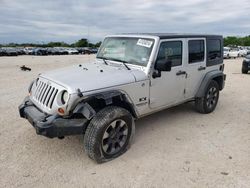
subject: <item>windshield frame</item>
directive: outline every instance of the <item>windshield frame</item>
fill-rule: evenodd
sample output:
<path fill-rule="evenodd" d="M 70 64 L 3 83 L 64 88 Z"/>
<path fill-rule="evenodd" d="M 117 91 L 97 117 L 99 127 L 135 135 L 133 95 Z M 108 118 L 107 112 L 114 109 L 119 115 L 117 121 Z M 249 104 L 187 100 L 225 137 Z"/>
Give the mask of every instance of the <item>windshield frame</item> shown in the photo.
<path fill-rule="evenodd" d="M 158 39 L 158 37 L 149 35 L 110 35 L 105 37 L 100 47 L 96 56 L 97 59 L 103 59 L 114 62 L 119 64 L 123 64 L 117 60 L 117 62 L 115 59 L 111 58 L 111 59 L 99 56 L 100 51 L 102 48 L 104 44 L 104 41 L 108 38 L 126 38 L 124 39 L 128 38 L 145 39 L 145 40 L 149 39 L 153 42 L 150 53 L 148 60 L 144 63 L 146 64 L 139 64 L 127 62 L 126 63 L 125 61 L 126 65 L 134 67 L 139 67 L 144 69 L 148 69 L 150 63 L 148 62 L 152 62 L 153 56 L 156 46 Z"/>

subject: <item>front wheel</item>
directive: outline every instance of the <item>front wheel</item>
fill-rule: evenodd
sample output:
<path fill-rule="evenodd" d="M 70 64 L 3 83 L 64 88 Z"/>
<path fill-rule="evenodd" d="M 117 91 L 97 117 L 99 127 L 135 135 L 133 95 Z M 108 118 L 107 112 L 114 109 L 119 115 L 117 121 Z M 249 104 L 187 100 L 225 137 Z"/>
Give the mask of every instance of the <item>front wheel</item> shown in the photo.
<path fill-rule="evenodd" d="M 195 101 L 195 106 L 197 111 L 204 114 L 211 113 L 216 108 L 219 97 L 219 86 L 217 82 L 213 80 L 211 80 L 206 90 L 205 95 L 205 96 L 201 98 L 197 98 Z"/>
<path fill-rule="evenodd" d="M 126 109 L 114 106 L 110 106 L 103 109 L 97 113 L 88 126 L 84 136 L 84 145 L 85 151 L 89 157 L 99 163 L 105 162 L 113 159 L 123 154 L 129 148 L 134 132 L 134 121 L 132 116 Z"/>

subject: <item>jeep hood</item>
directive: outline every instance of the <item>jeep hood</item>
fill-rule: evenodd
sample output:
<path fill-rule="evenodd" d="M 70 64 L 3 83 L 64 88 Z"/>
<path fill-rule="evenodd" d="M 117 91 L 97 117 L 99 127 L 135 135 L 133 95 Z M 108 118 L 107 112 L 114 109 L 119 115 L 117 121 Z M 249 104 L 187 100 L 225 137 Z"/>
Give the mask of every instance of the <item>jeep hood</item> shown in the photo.
<path fill-rule="evenodd" d="M 78 88 L 83 92 L 89 92 L 95 90 L 107 88 L 132 83 L 138 81 L 146 80 L 147 78 L 146 74 L 142 70 L 134 69 L 128 70 L 122 65 L 116 64 L 118 65 L 107 65 L 97 62 L 92 63 L 87 63 L 81 64 L 76 66 L 68 67 L 47 72 L 40 75 L 42 77 L 58 84 L 64 87 L 71 93 L 76 93 Z"/>

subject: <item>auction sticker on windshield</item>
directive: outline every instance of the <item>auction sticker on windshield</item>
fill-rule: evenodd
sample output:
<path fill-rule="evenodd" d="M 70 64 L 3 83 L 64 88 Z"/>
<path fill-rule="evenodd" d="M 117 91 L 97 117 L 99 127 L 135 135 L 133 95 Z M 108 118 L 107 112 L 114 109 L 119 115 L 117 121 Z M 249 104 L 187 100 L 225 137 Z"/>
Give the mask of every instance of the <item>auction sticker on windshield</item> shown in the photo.
<path fill-rule="evenodd" d="M 142 39 L 138 39 L 137 44 L 137 45 L 142 46 L 149 48 L 151 47 L 153 42 L 148 40 Z"/>

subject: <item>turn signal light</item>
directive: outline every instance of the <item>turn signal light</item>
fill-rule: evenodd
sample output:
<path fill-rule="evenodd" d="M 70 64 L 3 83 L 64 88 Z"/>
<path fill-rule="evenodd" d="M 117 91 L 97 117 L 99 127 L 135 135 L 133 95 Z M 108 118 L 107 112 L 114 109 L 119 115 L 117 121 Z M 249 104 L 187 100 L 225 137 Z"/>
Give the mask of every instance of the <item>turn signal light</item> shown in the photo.
<path fill-rule="evenodd" d="M 58 113 L 60 114 L 64 114 L 64 109 L 62 108 L 58 108 Z"/>

